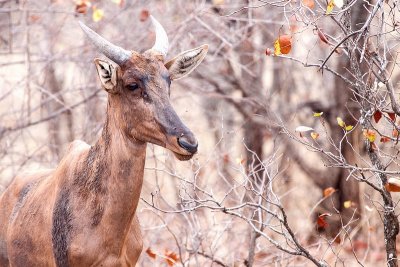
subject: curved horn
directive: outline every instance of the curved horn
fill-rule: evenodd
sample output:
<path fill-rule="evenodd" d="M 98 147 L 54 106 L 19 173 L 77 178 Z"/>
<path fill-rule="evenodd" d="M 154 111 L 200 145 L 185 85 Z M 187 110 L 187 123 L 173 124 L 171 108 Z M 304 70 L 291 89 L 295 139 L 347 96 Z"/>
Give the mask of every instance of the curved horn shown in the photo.
<path fill-rule="evenodd" d="M 156 35 L 156 39 L 155 43 L 151 49 L 160 53 L 165 57 L 167 55 L 169 47 L 168 37 L 162 25 L 151 15 L 150 16 L 151 20 L 155 29 Z"/>
<path fill-rule="evenodd" d="M 81 22 L 79 21 L 80 26 L 85 34 L 86 34 L 93 44 L 97 47 L 99 51 L 107 57 L 112 60 L 119 65 L 124 63 L 126 61 L 131 58 L 132 54 L 131 52 L 126 50 L 111 43 L 99 35 L 91 29 Z"/>

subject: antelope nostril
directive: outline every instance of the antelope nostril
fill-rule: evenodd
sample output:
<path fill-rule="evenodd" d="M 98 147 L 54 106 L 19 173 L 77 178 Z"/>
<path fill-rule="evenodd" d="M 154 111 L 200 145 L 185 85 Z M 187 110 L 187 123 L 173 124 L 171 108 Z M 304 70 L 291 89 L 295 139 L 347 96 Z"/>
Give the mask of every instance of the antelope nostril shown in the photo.
<path fill-rule="evenodd" d="M 183 136 L 178 138 L 178 144 L 183 148 L 189 152 L 193 154 L 197 152 L 198 145 L 197 141 L 193 140 L 192 142 L 187 138 L 185 137 L 187 136 Z"/>

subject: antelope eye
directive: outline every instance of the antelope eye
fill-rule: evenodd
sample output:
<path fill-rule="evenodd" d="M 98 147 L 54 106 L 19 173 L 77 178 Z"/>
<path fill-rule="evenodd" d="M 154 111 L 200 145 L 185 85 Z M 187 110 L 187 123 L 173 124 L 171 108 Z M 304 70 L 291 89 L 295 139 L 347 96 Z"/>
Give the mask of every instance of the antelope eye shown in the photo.
<path fill-rule="evenodd" d="M 133 91 L 139 88 L 138 84 L 137 83 L 133 83 L 128 85 L 127 86 L 128 90 Z"/>

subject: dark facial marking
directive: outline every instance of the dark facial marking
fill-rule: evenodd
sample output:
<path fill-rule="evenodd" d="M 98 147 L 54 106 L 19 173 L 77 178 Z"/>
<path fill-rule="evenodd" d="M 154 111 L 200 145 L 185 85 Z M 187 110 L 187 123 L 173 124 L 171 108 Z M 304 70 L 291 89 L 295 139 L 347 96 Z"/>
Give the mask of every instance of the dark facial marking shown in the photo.
<path fill-rule="evenodd" d="M 58 194 L 53 211 L 52 239 L 53 251 L 57 267 L 69 267 L 68 258 L 68 249 L 72 227 L 72 214 L 70 204 L 70 192 L 67 188 L 62 188 Z"/>

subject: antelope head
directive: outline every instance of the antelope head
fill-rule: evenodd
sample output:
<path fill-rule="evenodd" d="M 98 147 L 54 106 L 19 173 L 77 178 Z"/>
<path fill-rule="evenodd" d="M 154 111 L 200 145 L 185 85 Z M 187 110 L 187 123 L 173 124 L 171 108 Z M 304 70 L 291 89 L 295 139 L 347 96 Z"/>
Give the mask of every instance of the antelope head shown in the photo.
<path fill-rule="evenodd" d="M 142 142 L 148 142 L 162 146 L 172 151 L 179 160 L 189 160 L 197 151 L 198 143 L 194 135 L 182 122 L 171 105 L 169 98 L 171 81 L 182 78 L 196 68 L 204 58 L 208 50 L 208 45 L 203 45 L 197 48 L 183 52 L 168 62 L 164 62 L 169 46 L 167 35 L 164 29 L 156 19 L 150 17 L 155 28 L 156 38 L 154 46 L 143 53 L 126 50 L 111 43 L 80 22 L 81 28 L 99 51 L 116 64 L 100 59 L 95 59 L 95 63 L 102 87 L 108 94 L 108 112 L 112 113 L 111 118 L 117 120 L 116 126 L 130 139 Z"/>

